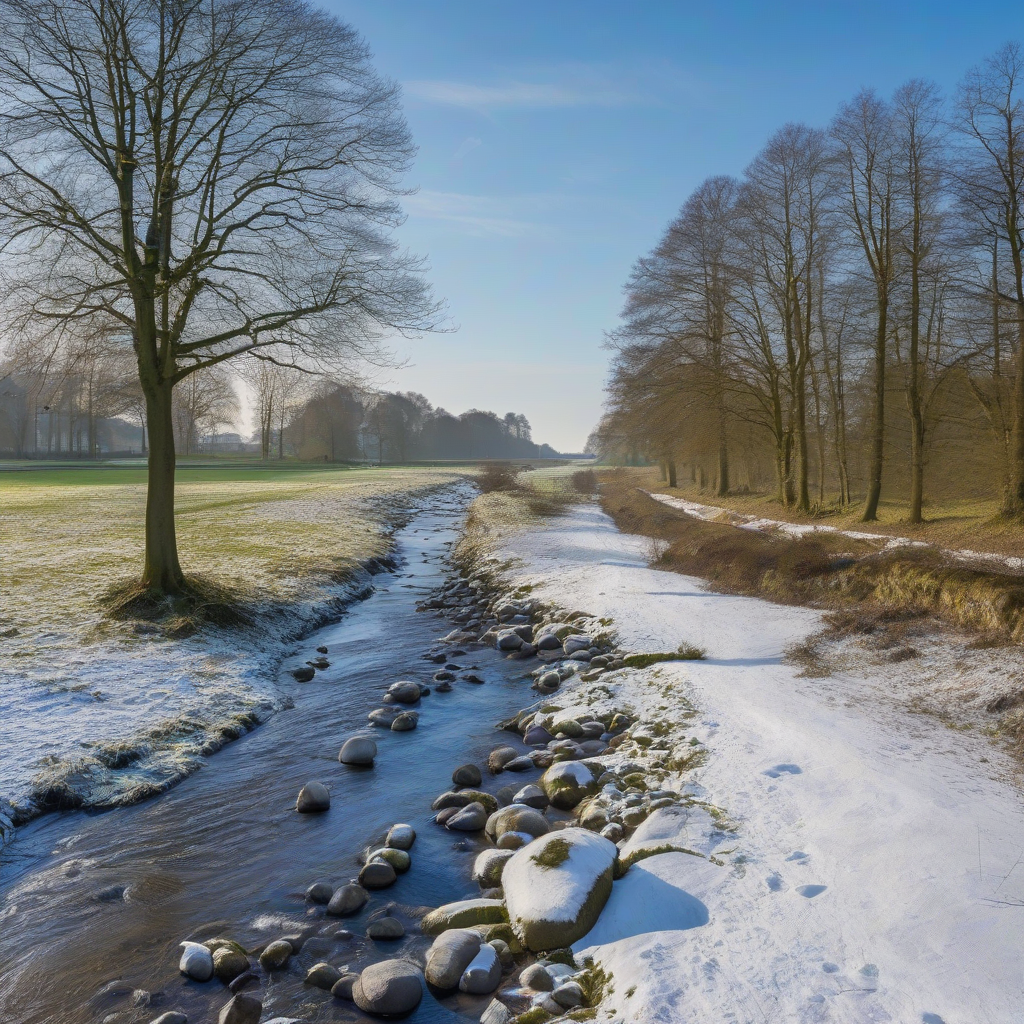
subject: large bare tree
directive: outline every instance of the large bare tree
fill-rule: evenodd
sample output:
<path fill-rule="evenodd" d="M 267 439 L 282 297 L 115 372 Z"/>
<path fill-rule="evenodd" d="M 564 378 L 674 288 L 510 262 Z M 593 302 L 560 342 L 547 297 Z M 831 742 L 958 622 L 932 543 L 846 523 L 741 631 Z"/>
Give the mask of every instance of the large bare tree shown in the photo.
<path fill-rule="evenodd" d="M 415 262 L 396 249 L 390 231 L 400 220 L 398 180 L 413 152 L 394 86 L 374 72 L 365 46 L 352 29 L 300 0 L 0 0 L 0 244 L 12 271 L 11 300 L 23 322 L 51 323 L 55 336 L 73 335 L 84 323 L 118 325 L 132 344 L 146 407 L 150 452 L 143 583 L 156 594 L 185 590 L 174 528 L 173 388 L 189 375 L 244 354 L 287 364 L 322 365 L 365 351 L 383 331 L 428 328 L 434 315 Z"/>

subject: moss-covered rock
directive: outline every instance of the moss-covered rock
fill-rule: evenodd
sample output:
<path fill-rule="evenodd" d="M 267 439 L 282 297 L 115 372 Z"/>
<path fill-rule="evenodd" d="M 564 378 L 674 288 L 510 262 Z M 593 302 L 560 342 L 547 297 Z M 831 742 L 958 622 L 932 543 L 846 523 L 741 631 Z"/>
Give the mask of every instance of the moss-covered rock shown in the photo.
<path fill-rule="evenodd" d="M 424 934 L 435 935 L 452 928 L 468 928 L 478 925 L 505 923 L 509 920 L 507 911 L 502 901 L 482 898 L 459 901 L 444 905 L 428 913 L 421 921 L 421 929 Z"/>
<path fill-rule="evenodd" d="M 540 779 L 540 784 L 551 803 L 559 809 L 570 810 L 576 807 L 584 798 L 597 792 L 597 781 L 592 769 L 578 761 L 562 761 L 552 765 Z"/>

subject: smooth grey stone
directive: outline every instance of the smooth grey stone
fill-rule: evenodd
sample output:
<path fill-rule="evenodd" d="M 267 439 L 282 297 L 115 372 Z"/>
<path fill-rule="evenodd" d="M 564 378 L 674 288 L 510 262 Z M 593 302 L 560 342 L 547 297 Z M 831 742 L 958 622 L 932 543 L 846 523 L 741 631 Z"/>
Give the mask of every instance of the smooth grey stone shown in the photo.
<path fill-rule="evenodd" d="M 339 888 L 333 895 L 327 906 L 327 913 L 333 916 L 346 916 L 359 912 L 369 899 L 369 893 L 361 886 L 353 883 L 349 883 Z"/>
<path fill-rule="evenodd" d="M 310 902 L 317 904 L 328 904 L 334 894 L 334 888 L 329 884 L 322 881 L 317 881 L 306 890 L 305 899 Z"/>
<path fill-rule="evenodd" d="M 367 766 L 372 765 L 377 753 L 377 746 L 372 738 L 363 736 L 354 736 L 345 741 L 339 753 L 339 761 L 344 764 L 358 766 Z"/>
<path fill-rule="evenodd" d="M 391 731 L 401 732 L 415 730 L 418 725 L 418 715 L 413 712 L 406 712 L 398 715 L 393 721 L 391 725 Z"/>
<path fill-rule="evenodd" d="M 319 782 L 313 781 L 303 786 L 298 795 L 296 803 L 296 810 L 303 813 L 321 812 L 330 809 L 330 794 L 326 786 Z"/>
<path fill-rule="evenodd" d="M 185 1013 L 178 1011 L 168 1011 L 151 1021 L 150 1024 L 187 1024 L 187 1017 Z"/>
<path fill-rule="evenodd" d="M 520 986 L 540 992 L 551 992 L 554 987 L 554 981 L 541 964 L 533 963 L 524 968 L 519 975 Z"/>
<path fill-rule="evenodd" d="M 366 932 L 367 937 L 374 940 L 383 941 L 397 940 L 405 936 L 405 927 L 398 919 L 390 916 L 386 916 L 369 923 Z"/>
<path fill-rule="evenodd" d="M 386 846 L 401 850 L 409 850 L 415 841 L 416 833 L 412 826 L 407 824 L 397 823 L 389 829 L 385 842 Z"/>
<path fill-rule="evenodd" d="M 353 988 L 359 977 L 359 973 L 349 972 L 345 972 L 339 979 L 331 989 L 332 996 L 349 1001 L 353 1001 Z"/>
<path fill-rule="evenodd" d="M 193 942 L 184 942 L 180 944 L 183 950 L 179 963 L 179 971 L 195 981 L 204 982 L 212 978 L 214 970 L 213 956 L 208 948 L 201 944 Z"/>
<path fill-rule="evenodd" d="M 282 969 L 291 957 L 294 951 L 290 943 L 285 940 L 279 939 L 270 943 L 259 956 L 259 963 L 266 971 Z"/>
<path fill-rule="evenodd" d="M 582 1005 L 584 1000 L 584 995 L 581 987 L 577 982 L 569 981 L 561 984 L 553 990 L 552 997 L 556 1003 L 565 1008 L 570 1009 Z"/>
<path fill-rule="evenodd" d="M 423 976 L 419 968 L 410 962 L 396 959 L 373 964 L 365 968 L 353 988 L 353 997 L 357 1006 L 365 1012 L 381 1015 L 396 1016 L 409 1013 L 418 1006 L 422 998 Z"/>
<path fill-rule="evenodd" d="M 483 805 L 477 802 L 472 802 L 460 810 L 445 822 L 445 826 L 451 830 L 465 831 L 469 832 L 482 830 L 486 825 L 488 818 L 487 812 Z"/>
<path fill-rule="evenodd" d="M 221 1009 L 218 1019 L 218 1024 L 259 1024 L 262 1013 L 262 1001 L 252 995 L 247 993 L 238 993 Z"/>
<path fill-rule="evenodd" d="M 455 785 L 460 786 L 476 787 L 480 785 L 482 781 L 482 774 L 479 768 L 473 764 L 465 764 L 455 769 L 452 775 L 452 780 Z"/>
<path fill-rule="evenodd" d="M 404 680 L 393 683 L 389 686 L 387 692 L 396 702 L 406 704 L 413 704 L 420 700 L 421 692 L 419 683 L 408 680 Z"/>
<path fill-rule="evenodd" d="M 296 681 L 301 683 L 311 681 L 315 675 L 315 669 L 309 666 L 300 666 L 291 671 L 292 676 Z"/>
<path fill-rule="evenodd" d="M 334 985 L 341 977 L 341 973 L 338 969 L 322 961 L 310 968 L 305 977 L 305 983 L 330 992 Z"/>
<path fill-rule="evenodd" d="M 388 887 L 396 881 L 396 872 L 391 864 L 379 861 L 374 861 L 363 866 L 359 874 L 359 882 L 365 889 L 380 889 Z"/>
<path fill-rule="evenodd" d="M 540 787 L 536 785 L 530 784 L 519 790 L 514 796 L 514 803 L 522 804 L 536 809 L 543 810 L 549 805 L 548 797 Z"/>
<path fill-rule="evenodd" d="M 440 989 L 449 990 L 457 988 L 463 973 L 477 954 L 482 944 L 482 936 L 476 930 L 455 928 L 442 932 L 434 942 L 427 955 L 425 972 L 426 980 L 432 985 Z"/>
<path fill-rule="evenodd" d="M 496 950 L 488 943 L 484 943 L 461 977 L 459 985 L 460 991 L 470 994 L 481 995 L 493 992 L 500 983 L 502 974 L 500 961 Z"/>

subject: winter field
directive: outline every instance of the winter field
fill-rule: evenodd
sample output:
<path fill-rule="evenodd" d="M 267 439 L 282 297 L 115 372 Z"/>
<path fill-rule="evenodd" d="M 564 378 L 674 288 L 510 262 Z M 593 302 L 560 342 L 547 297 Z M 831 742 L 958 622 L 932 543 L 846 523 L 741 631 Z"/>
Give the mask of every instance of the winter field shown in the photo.
<path fill-rule="evenodd" d="M 699 579 L 649 568 L 651 545 L 644 537 L 624 536 L 595 504 L 577 505 L 546 521 L 517 518 L 507 498 L 492 495 L 478 501 L 469 523 L 476 543 L 516 586 L 544 602 L 611 620 L 624 649 L 664 653 L 686 643 L 704 648 L 708 658 L 604 675 L 599 682 L 571 681 L 557 696 L 562 712 L 628 706 L 661 749 L 690 746 L 707 754 L 675 781 L 686 802 L 653 813 L 620 851 L 620 857 L 646 847 L 649 854 L 616 883 L 597 925 L 573 947 L 578 957 L 593 956 L 609 977 L 598 1018 L 618 1022 L 890 1022 L 929 1024 L 1024 1021 L 1021 936 L 1024 932 L 1024 810 L 1017 762 L 970 719 L 971 700 L 954 700 L 1022 669 L 1018 653 L 973 651 L 968 665 L 954 637 L 934 637 L 922 658 L 893 665 L 854 647 L 816 673 L 790 656 L 822 627 L 819 612 L 708 591 Z"/>
<path fill-rule="evenodd" d="M 368 585 L 363 563 L 387 552 L 389 534 L 419 492 L 456 480 L 456 474 L 439 469 L 265 469 L 241 466 L 189 468 L 178 471 L 177 514 L 179 548 L 183 569 L 231 591 L 259 628 L 228 631 L 207 627 L 190 637 L 170 639 L 148 623 L 123 624 L 104 616 L 101 597 L 140 571 L 146 471 L 141 467 L 41 469 L 0 473 L 0 839 L 9 834 L 10 824 L 49 806 L 109 806 L 159 791 L 193 769 L 202 757 L 271 713 L 278 705 L 275 667 L 291 642 Z"/>

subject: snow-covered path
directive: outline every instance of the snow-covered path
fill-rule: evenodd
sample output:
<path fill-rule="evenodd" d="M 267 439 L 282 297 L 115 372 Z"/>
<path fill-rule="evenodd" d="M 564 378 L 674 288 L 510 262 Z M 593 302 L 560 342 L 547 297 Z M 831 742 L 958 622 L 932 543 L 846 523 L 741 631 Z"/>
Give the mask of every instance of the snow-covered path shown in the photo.
<path fill-rule="evenodd" d="M 649 541 L 623 534 L 592 504 L 539 528 L 507 537 L 497 555 L 519 559 L 517 574 L 534 582 L 536 597 L 614 619 L 622 646 L 639 651 L 670 651 L 685 641 L 707 649 L 708 661 L 660 665 L 661 679 L 637 680 L 634 698 L 639 707 L 657 708 L 665 679 L 683 679 L 701 716 L 689 731 L 707 744 L 711 756 L 696 776 L 708 799 L 726 810 L 740 828 L 717 851 L 725 867 L 681 854 L 665 854 L 640 863 L 619 883 L 598 927 L 578 946 L 591 948 L 616 980 L 609 1003 L 621 1021 L 890 1022 L 932 1024 L 1021 1024 L 1024 1020 L 1024 799 L 1010 778 L 1012 765 L 982 737 L 946 728 L 936 719 L 902 710 L 878 675 L 801 678 L 783 659 L 784 649 L 819 627 L 817 612 L 704 591 L 699 580 L 648 568 Z M 635 935 L 636 909 L 645 899 L 662 930 Z M 687 833 L 688 846 L 700 848 L 698 838 Z"/>

